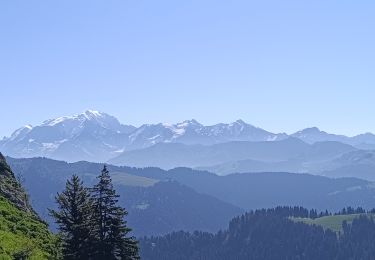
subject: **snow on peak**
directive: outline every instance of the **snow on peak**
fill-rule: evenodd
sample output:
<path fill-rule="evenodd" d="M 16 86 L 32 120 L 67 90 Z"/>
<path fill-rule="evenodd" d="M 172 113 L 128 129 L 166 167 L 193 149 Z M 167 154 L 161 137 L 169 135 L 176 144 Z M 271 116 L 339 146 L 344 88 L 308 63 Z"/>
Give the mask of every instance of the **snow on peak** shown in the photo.
<path fill-rule="evenodd" d="M 225 127 L 229 129 L 231 129 L 231 131 L 235 131 L 235 132 L 239 133 L 245 130 L 249 126 L 247 123 L 240 119 L 239 119 L 234 122 L 229 124 L 224 124 Z"/>
<path fill-rule="evenodd" d="M 87 110 L 82 113 L 71 116 L 64 116 L 53 119 L 51 119 L 47 120 L 42 123 L 42 126 L 54 126 L 58 124 L 62 123 L 69 120 L 69 121 L 72 120 L 82 121 L 95 119 L 99 118 L 103 118 L 105 114 L 102 113 L 94 110 Z"/>
<path fill-rule="evenodd" d="M 89 110 L 91 109 L 87 110 L 80 115 L 82 115 L 86 116 L 89 119 L 94 118 L 103 117 L 104 115 L 104 114 L 100 112 L 95 110 Z"/>
<path fill-rule="evenodd" d="M 18 129 L 14 132 L 12 134 L 9 139 L 11 141 L 18 139 L 22 139 L 25 135 L 31 131 L 33 127 L 31 126 L 33 125 L 25 125 L 25 126 Z"/>
<path fill-rule="evenodd" d="M 185 129 L 187 126 L 188 125 L 183 123 L 173 124 L 167 123 L 163 123 L 162 126 L 170 130 L 173 134 L 173 138 L 175 138 L 184 134 L 186 130 Z"/>
<path fill-rule="evenodd" d="M 197 125 L 201 125 L 198 121 L 194 119 L 189 119 L 191 120 L 186 120 L 181 123 L 186 124 L 190 124 Z"/>
<path fill-rule="evenodd" d="M 182 129 L 180 128 L 184 129 L 191 126 L 196 127 L 202 127 L 202 126 L 199 122 L 194 119 L 190 119 L 192 120 L 186 120 L 180 123 L 178 123 L 175 125 L 176 127 Z"/>
<path fill-rule="evenodd" d="M 242 125 L 246 125 L 246 121 L 245 123 L 242 119 L 239 119 L 234 122 L 235 123 Z"/>
<path fill-rule="evenodd" d="M 54 119 L 50 119 L 43 122 L 42 125 L 43 126 L 54 126 L 64 121 L 69 119 L 73 119 L 73 117 L 65 116 L 63 117 L 59 117 Z"/>

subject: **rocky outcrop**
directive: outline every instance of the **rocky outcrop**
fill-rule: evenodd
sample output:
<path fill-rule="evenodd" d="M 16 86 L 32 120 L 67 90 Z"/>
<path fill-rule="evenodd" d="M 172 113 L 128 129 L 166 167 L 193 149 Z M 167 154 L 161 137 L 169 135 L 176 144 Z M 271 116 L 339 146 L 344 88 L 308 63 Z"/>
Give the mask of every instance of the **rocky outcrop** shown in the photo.
<path fill-rule="evenodd" d="M 7 163 L 5 158 L 0 152 L 0 195 L 8 200 L 15 206 L 19 209 L 36 215 L 30 204 L 28 196 L 22 186 L 17 180 L 15 175 Z"/>

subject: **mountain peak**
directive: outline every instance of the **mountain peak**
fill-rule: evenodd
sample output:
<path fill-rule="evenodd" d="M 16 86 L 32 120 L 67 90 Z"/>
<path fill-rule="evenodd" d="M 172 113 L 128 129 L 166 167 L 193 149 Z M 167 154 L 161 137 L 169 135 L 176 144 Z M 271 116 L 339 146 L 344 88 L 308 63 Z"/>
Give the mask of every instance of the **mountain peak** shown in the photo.
<path fill-rule="evenodd" d="M 83 115 L 87 117 L 89 119 L 93 118 L 102 117 L 106 115 L 106 114 L 103 113 L 96 110 L 93 110 L 89 109 L 85 111 L 80 115 Z"/>
<path fill-rule="evenodd" d="M 298 132 L 301 133 L 310 133 L 308 134 L 317 133 L 321 133 L 322 131 L 317 127 L 308 127 L 310 128 L 306 128 Z"/>
<path fill-rule="evenodd" d="M 4 140 L 15 140 L 21 138 L 22 138 L 30 132 L 33 128 L 33 126 L 31 125 L 26 125 L 22 127 L 13 132 L 10 138 L 4 138 Z"/>
<path fill-rule="evenodd" d="M 317 142 L 328 141 L 333 141 L 345 143 L 350 143 L 350 141 L 348 137 L 347 136 L 332 134 L 320 130 L 319 128 L 315 127 L 310 127 L 312 128 L 307 128 L 293 134 L 290 136 L 298 138 L 302 140 L 307 143 L 312 144 Z"/>
<path fill-rule="evenodd" d="M 51 119 L 47 120 L 42 123 L 42 126 L 54 126 L 62 123 L 68 121 L 77 121 L 96 120 L 106 118 L 113 118 L 113 117 L 101 112 L 94 110 L 86 110 L 84 112 L 70 116 L 64 116 L 53 119 Z"/>
<path fill-rule="evenodd" d="M 189 119 L 191 120 L 186 120 L 181 123 L 177 124 L 178 125 L 201 125 L 198 121 L 194 119 Z"/>
<path fill-rule="evenodd" d="M 241 119 L 236 120 L 234 123 L 236 123 L 242 125 L 247 125 L 247 123 Z"/>

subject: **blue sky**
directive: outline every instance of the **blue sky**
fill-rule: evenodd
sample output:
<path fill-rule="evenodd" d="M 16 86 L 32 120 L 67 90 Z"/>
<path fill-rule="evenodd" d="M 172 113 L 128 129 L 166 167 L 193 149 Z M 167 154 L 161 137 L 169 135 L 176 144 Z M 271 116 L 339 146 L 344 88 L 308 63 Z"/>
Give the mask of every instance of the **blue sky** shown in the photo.
<path fill-rule="evenodd" d="M 2 111 L 1 115 L 0 136 L 8 135 L 16 128 L 28 123 L 37 124 L 46 119 L 80 112 L 88 108 L 100 110 L 116 116 L 124 123 L 138 125 L 143 123 L 174 122 L 194 118 L 203 123 L 229 122 L 241 118 L 248 122 L 274 132 L 293 132 L 308 126 L 317 126 L 327 131 L 352 135 L 362 132 L 375 132 L 374 106 L 375 90 L 375 1 L 298 1 L 200 0 L 178 1 L 173 0 L 63 1 L 25 1 L 13 0 L 0 2 L 0 87 Z"/>

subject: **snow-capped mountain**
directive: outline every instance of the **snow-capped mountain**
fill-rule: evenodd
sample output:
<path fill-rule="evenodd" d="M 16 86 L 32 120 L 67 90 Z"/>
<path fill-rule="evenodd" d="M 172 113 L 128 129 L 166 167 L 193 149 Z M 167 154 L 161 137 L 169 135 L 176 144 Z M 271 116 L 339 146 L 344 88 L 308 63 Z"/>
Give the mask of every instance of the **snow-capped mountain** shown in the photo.
<path fill-rule="evenodd" d="M 146 148 L 159 143 L 179 143 L 187 145 L 210 145 L 235 141 L 250 141 L 254 142 L 265 141 L 277 141 L 284 140 L 290 136 L 284 133 L 278 134 L 272 133 L 239 120 L 229 124 L 221 123 L 209 126 L 205 126 L 193 119 L 174 124 L 167 123 L 151 124 L 145 124 L 139 127 L 121 124 L 116 118 L 105 113 L 88 110 L 80 114 L 47 120 L 36 126 L 27 125 L 17 130 L 10 136 L 0 141 L 0 151 L 12 157 L 35 157 L 39 156 L 68 161 L 77 161 L 82 160 L 103 162 L 115 157 L 126 151 Z M 369 133 L 352 137 L 330 134 L 315 128 L 308 128 L 291 135 L 311 144 L 323 141 L 336 141 L 357 146 L 363 149 L 373 149 L 375 145 L 375 135 Z"/>
<path fill-rule="evenodd" d="M 39 125 L 34 127 L 30 125 L 25 126 L 15 131 L 9 138 L 5 138 L 1 141 L 0 146 L 1 150 L 9 156 L 20 157 L 34 157 L 39 156 L 48 157 L 70 161 L 82 160 L 97 161 L 105 161 L 112 157 L 119 150 L 123 148 L 126 143 L 128 134 L 133 131 L 136 127 L 123 125 L 114 117 L 107 114 L 92 110 L 88 110 L 80 114 L 72 116 L 66 116 L 48 120 Z"/>
<path fill-rule="evenodd" d="M 37 126 L 27 125 L 15 131 L 11 136 L 0 141 L 0 149 L 7 155 L 15 157 L 35 157 L 40 156 L 69 161 L 85 160 L 90 161 L 106 161 L 124 151 L 146 148 L 159 143 L 203 144 L 208 145 L 232 141 L 271 141 L 282 140 L 289 137 L 285 134 L 274 134 L 246 123 L 241 120 L 228 124 L 222 123 L 206 127 L 195 120 L 188 120 L 175 124 L 164 123 L 143 125 L 138 128 L 120 123 L 115 117 L 96 111 L 88 110 L 83 113 L 71 116 L 65 116 L 47 120 Z"/>
<path fill-rule="evenodd" d="M 148 124 L 140 127 L 129 136 L 129 143 L 126 150 L 131 150 L 145 148 L 158 143 L 181 143 L 190 145 L 195 144 L 201 144 L 208 145 L 232 141 L 271 141 L 282 140 L 288 137 L 286 134 L 274 134 L 248 124 L 241 120 L 235 122 L 230 124 L 218 124 L 211 126 L 205 126 L 193 119 L 174 124 L 161 123 L 152 125 Z"/>

